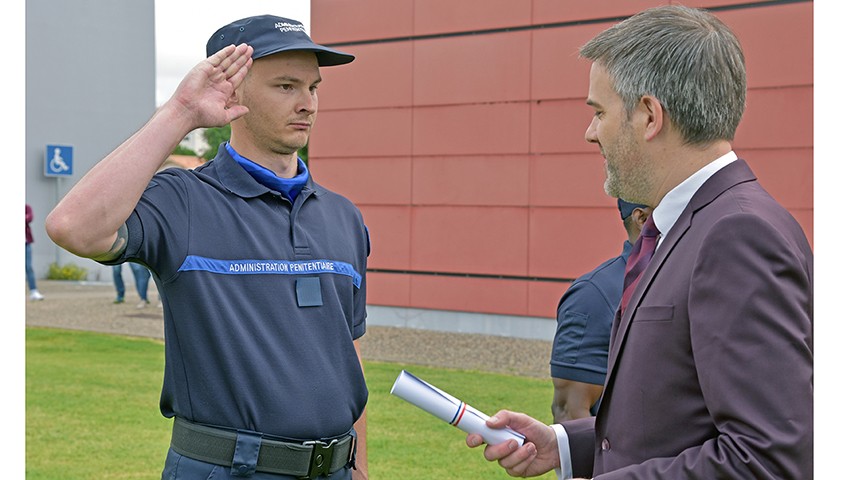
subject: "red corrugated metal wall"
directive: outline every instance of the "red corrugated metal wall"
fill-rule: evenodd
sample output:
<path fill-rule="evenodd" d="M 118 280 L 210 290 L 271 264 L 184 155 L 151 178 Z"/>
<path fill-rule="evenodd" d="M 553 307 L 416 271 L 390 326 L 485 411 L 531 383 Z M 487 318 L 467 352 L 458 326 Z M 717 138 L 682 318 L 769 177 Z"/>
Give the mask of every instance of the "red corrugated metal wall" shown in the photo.
<path fill-rule="evenodd" d="M 311 168 L 317 181 L 349 197 L 361 208 L 373 242 L 369 276 L 369 304 L 545 317 L 554 317 L 557 301 L 572 279 L 619 252 L 625 236 L 613 201 L 603 193 L 603 161 L 596 147 L 583 140 L 592 113 L 584 102 L 587 92 L 589 63 L 576 57 L 578 47 L 621 17 L 664 2 L 650 1 L 474 0 L 311 0 L 311 23 L 313 40 L 356 54 L 357 60 L 348 66 L 322 69 L 319 116 L 310 145 Z M 709 8 L 736 31 L 746 52 L 749 87 L 748 107 L 734 143 L 735 150 L 749 162 L 767 189 L 793 213 L 813 242 L 813 2 L 682 1 L 684 5 Z"/>

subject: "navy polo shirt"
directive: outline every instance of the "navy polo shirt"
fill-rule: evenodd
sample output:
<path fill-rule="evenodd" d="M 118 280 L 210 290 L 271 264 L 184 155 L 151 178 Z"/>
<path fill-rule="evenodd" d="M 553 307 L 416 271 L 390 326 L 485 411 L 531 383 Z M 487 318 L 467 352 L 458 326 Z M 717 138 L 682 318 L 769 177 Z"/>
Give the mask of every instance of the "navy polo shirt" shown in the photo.
<path fill-rule="evenodd" d="M 551 377 L 603 386 L 606 374 L 610 334 L 612 325 L 622 294 L 624 271 L 632 244 L 626 240 L 621 255 L 606 261 L 590 272 L 576 279 L 560 299 L 557 310 L 557 325 L 550 362 Z"/>
<path fill-rule="evenodd" d="M 180 416 L 192 421 L 295 439 L 318 439 L 344 434 L 362 414 L 368 393 L 353 342 L 366 332 L 366 269 L 370 243 L 361 213 L 349 200 L 308 180 L 293 202 L 257 182 L 221 147 L 215 159 L 193 170 L 169 169 L 156 173 L 127 222 L 129 241 L 124 255 L 110 264 L 132 259 L 148 266 L 159 279 L 165 302 L 165 376 L 159 407 L 165 417 Z"/>

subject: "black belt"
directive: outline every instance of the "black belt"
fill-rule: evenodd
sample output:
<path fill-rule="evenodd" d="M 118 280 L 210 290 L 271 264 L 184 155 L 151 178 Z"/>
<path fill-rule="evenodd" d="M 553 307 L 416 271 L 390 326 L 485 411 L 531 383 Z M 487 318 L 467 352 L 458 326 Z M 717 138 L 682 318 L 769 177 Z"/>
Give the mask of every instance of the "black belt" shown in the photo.
<path fill-rule="evenodd" d="M 312 479 L 322 475 L 329 475 L 343 468 L 352 461 L 354 438 L 350 433 L 339 438 L 326 441 L 317 440 L 298 443 L 260 438 L 259 450 L 254 470 L 264 472 L 294 476 L 304 479 Z M 237 465 L 235 459 L 239 435 L 245 433 L 198 424 L 176 417 L 173 426 L 171 448 L 181 455 L 212 464 L 229 466 L 246 475 L 252 467 L 244 464 Z"/>

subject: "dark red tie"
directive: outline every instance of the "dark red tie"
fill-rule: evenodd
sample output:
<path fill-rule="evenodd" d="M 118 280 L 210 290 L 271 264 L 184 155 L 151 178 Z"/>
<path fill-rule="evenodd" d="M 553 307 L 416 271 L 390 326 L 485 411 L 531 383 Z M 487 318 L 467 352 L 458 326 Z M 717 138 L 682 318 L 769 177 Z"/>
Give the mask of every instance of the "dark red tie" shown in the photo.
<path fill-rule="evenodd" d="M 623 292 L 621 303 L 621 313 L 622 315 L 630 299 L 640 277 L 652 258 L 657 244 L 660 233 L 654 223 L 653 216 L 650 215 L 643 226 L 639 237 L 632 249 L 628 258 L 625 271 Z"/>

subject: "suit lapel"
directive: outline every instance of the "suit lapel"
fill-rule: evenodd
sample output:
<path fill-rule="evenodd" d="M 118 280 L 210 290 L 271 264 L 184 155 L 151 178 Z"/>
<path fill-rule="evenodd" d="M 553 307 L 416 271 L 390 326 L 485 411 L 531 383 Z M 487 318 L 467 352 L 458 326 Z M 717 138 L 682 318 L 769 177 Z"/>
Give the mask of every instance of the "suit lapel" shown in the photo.
<path fill-rule="evenodd" d="M 644 271 L 622 317 L 617 309 L 613 324 L 608 359 L 606 380 L 604 384 L 606 392 L 610 391 L 610 386 L 616 365 L 621 355 L 629 328 L 638 306 L 649 288 L 652 281 L 677 244 L 690 228 L 694 214 L 730 188 L 740 183 L 757 180 L 744 160 L 738 159 L 720 170 L 705 182 L 694 195 L 673 226 L 668 235 L 657 249 L 650 263 Z M 608 403 L 601 401 L 601 408 Z"/>
<path fill-rule="evenodd" d="M 689 228 L 691 215 L 686 215 L 687 208 L 671 229 L 670 234 L 657 249 L 650 263 L 644 271 L 622 316 L 619 308 L 616 312 L 610 344 L 605 385 L 608 386 L 621 351 L 634 314 L 642 298 L 648 289 L 654 277 L 670 254 L 676 244 Z"/>

